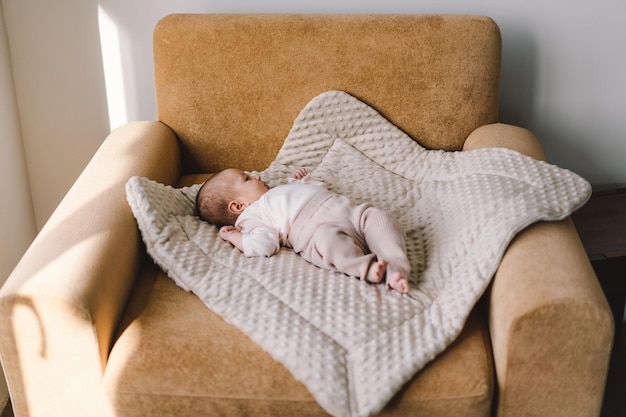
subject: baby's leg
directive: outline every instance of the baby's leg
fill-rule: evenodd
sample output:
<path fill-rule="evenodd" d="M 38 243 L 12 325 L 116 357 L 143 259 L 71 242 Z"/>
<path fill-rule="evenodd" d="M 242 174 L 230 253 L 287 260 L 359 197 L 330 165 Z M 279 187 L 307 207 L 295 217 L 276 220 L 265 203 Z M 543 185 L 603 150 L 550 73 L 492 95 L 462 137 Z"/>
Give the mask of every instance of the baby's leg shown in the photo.
<path fill-rule="evenodd" d="M 340 228 L 330 225 L 323 225 L 317 227 L 307 247 L 300 252 L 305 259 L 317 266 L 341 272 L 371 282 L 377 283 L 381 282 L 385 274 L 386 262 L 379 262 L 374 254 L 368 252 L 363 244 Z"/>
<path fill-rule="evenodd" d="M 371 252 L 375 254 L 379 260 L 383 259 L 387 262 L 386 273 L 386 282 L 389 287 L 402 293 L 408 292 L 409 288 L 410 263 L 406 254 L 405 233 L 399 222 L 394 218 L 385 212 L 375 207 L 369 207 L 362 213 L 360 226 L 366 243 Z"/>

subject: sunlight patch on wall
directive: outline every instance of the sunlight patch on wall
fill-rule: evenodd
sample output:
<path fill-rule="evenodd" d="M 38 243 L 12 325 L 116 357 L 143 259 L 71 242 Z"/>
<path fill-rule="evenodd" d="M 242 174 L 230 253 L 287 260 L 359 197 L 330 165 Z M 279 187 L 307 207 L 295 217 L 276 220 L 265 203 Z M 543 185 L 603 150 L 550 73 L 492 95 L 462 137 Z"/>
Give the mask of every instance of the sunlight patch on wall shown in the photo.
<path fill-rule="evenodd" d="M 117 26 L 113 20 L 99 4 L 98 9 L 98 18 L 100 34 L 100 38 L 103 62 L 110 127 L 112 130 L 128 122 L 128 114 L 126 101 L 119 31 Z"/>

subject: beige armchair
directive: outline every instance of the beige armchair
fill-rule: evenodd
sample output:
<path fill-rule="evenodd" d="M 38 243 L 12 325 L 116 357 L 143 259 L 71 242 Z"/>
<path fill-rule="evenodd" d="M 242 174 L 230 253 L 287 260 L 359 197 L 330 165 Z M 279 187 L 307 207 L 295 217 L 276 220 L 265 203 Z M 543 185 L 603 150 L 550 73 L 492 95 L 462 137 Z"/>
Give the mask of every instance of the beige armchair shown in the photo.
<path fill-rule="evenodd" d="M 110 134 L 0 291 L 0 351 L 16 416 L 326 416 L 302 384 L 244 335 L 205 307 L 195 296 L 177 287 L 147 256 L 125 196 L 124 184 L 134 174 L 177 186 L 202 182 L 208 173 L 232 166 L 261 171 L 273 160 L 300 109 L 315 95 L 328 90 L 343 90 L 368 103 L 427 148 L 453 151 L 491 146 L 511 147 L 541 160 L 545 156 L 536 138 L 527 130 L 497 123 L 501 41 L 498 27 L 490 18 L 472 16 L 402 15 L 177 15 L 164 18 L 153 33 L 158 121 L 130 123 Z M 570 219 L 558 222 L 534 224 L 511 243 L 486 295 L 476 307 L 459 338 L 406 385 L 383 410 L 383 416 L 599 416 L 613 335 L 612 315 Z"/>

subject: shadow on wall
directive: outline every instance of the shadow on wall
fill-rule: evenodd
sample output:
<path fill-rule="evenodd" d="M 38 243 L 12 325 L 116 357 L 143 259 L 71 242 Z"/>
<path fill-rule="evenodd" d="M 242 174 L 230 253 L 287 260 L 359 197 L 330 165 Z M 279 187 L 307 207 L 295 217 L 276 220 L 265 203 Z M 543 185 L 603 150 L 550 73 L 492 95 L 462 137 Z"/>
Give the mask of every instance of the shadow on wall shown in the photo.
<path fill-rule="evenodd" d="M 548 162 L 555 163 L 564 168 L 572 170 L 584 177 L 607 178 L 611 175 L 601 161 L 592 159 L 591 154 L 582 144 L 589 143 L 590 138 L 583 133 L 571 128 L 572 124 L 561 118 L 543 114 L 538 118 L 537 99 L 539 95 L 537 77 L 537 40 L 534 34 L 516 26 L 511 22 L 500 26 L 509 30 L 502 30 L 502 39 L 503 43 L 501 73 L 499 118 L 500 122 L 527 128 L 538 138 L 544 149 Z"/>
<path fill-rule="evenodd" d="M 500 121 L 506 123 L 528 128 L 533 127 L 533 106 L 536 94 L 535 90 L 536 82 L 537 55 L 536 40 L 533 35 L 518 28 L 506 31 L 502 29 L 502 56 L 500 90 Z M 513 26 L 507 24 L 506 27 Z"/>
<path fill-rule="evenodd" d="M 549 163 L 555 161 L 559 166 L 569 169 L 584 177 L 594 185 L 610 183 L 608 179 L 616 175 L 605 162 L 600 159 L 594 157 L 592 150 L 594 138 L 589 137 L 586 131 L 581 131 L 566 120 L 551 116 L 549 123 L 539 123 L 534 129 L 537 136 L 541 141 Z M 588 143 L 589 148 L 581 146 Z"/>
<path fill-rule="evenodd" d="M 146 10 L 142 2 L 122 2 L 115 0 L 100 0 L 98 4 L 99 10 L 99 21 L 102 40 L 102 48 L 107 54 L 104 71 L 114 81 L 107 86 L 107 94 L 116 96 L 119 103 L 125 110 L 124 118 L 129 121 L 138 120 L 154 120 L 156 116 L 154 90 L 152 43 L 152 36 L 155 25 L 162 16 L 164 7 L 159 6 Z M 110 32 L 115 36 L 106 36 Z"/>

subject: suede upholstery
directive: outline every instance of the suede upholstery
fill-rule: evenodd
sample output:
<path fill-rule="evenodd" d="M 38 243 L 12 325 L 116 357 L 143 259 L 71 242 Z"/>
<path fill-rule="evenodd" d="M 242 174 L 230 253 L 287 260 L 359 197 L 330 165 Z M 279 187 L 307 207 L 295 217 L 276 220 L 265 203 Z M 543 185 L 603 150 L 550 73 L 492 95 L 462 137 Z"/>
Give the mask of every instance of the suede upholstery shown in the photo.
<path fill-rule="evenodd" d="M 287 15 L 197 15 L 168 17 L 154 32 L 158 117 L 178 134 L 183 151 L 185 172 L 213 172 L 231 166 L 262 170 L 273 160 L 299 111 L 316 95 L 327 90 L 342 90 L 373 106 L 385 117 L 428 148 L 461 150 L 465 138 L 477 127 L 497 121 L 500 56 L 501 43 L 498 28 L 492 20 L 480 17 L 459 16 Z M 181 51 L 194 51 L 193 56 L 181 59 Z"/>
<path fill-rule="evenodd" d="M 148 260 L 124 194 L 124 183 L 133 175 L 145 176 L 166 184 L 187 185 L 203 181 L 212 172 L 228 166 L 261 170 L 273 159 L 299 110 L 314 96 L 329 89 L 344 90 L 369 104 L 427 148 L 459 151 L 488 146 L 506 146 L 540 159 L 546 158 L 538 141 L 529 130 L 497 123 L 501 40 L 498 28 L 491 19 L 477 16 L 309 15 L 173 15 L 162 20 L 154 32 L 154 48 L 158 121 L 129 123 L 110 134 L 0 291 L 0 352 L 16 416 L 326 416 L 301 383 L 239 331 L 206 308 L 194 295 L 184 292 Z M 599 416 L 613 335 L 612 315 L 570 219 L 559 222 L 535 224 L 520 234 L 509 247 L 490 289 L 474 310 L 458 340 L 414 377 L 391 401 L 381 415 L 394 416 Z"/>

